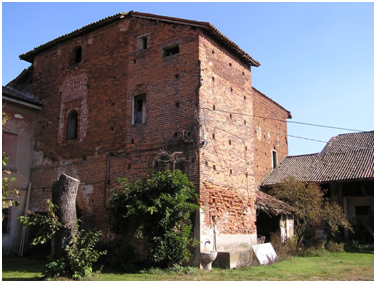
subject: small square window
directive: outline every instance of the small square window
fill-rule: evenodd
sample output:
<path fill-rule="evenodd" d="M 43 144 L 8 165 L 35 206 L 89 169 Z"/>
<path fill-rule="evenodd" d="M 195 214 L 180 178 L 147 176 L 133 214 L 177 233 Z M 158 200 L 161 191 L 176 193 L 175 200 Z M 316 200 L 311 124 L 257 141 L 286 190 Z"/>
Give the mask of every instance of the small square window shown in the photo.
<path fill-rule="evenodd" d="M 144 124 L 146 119 L 146 95 L 144 94 L 136 96 L 135 95 L 133 102 L 133 124 Z"/>
<path fill-rule="evenodd" d="M 179 44 L 174 45 L 170 46 L 169 46 L 163 49 L 163 57 L 165 57 L 173 55 L 179 53 Z"/>

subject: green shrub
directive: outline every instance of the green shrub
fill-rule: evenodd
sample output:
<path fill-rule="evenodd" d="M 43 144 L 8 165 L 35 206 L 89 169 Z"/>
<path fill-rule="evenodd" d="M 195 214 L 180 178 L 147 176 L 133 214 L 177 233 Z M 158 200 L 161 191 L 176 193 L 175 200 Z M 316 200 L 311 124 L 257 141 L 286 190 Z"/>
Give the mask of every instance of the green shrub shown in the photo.
<path fill-rule="evenodd" d="M 298 250 L 297 245 L 297 238 L 288 239 L 284 242 L 282 243 L 281 237 L 279 233 L 271 233 L 270 243 L 271 243 L 278 256 L 278 258 L 280 261 L 288 259 L 291 259 L 291 257 L 296 255 Z"/>
<path fill-rule="evenodd" d="M 332 241 L 329 241 L 326 246 L 327 251 L 334 253 L 339 253 L 344 252 L 344 243 L 336 243 Z"/>
<path fill-rule="evenodd" d="M 148 246 L 147 262 L 153 266 L 166 267 L 170 267 L 176 264 L 180 265 L 191 258 L 194 246 L 197 244 L 192 235 L 192 223 L 190 218 L 194 212 L 200 207 L 197 204 L 197 196 L 192 183 L 188 180 L 187 176 L 178 170 L 174 171 L 167 170 L 155 172 L 143 180 L 138 179 L 134 180 L 130 180 L 123 178 L 119 179 L 119 191 L 114 191 L 114 196 L 108 201 L 111 205 L 110 209 L 112 216 L 112 231 L 118 234 L 140 238 L 146 238 Z"/>
<path fill-rule="evenodd" d="M 90 277 L 92 273 L 92 266 L 98 259 L 101 255 L 105 255 L 108 251 L 103 251 L 99 252 L 98 250 L 94 249 L 98 241 L 101 231 L 93 232 L 85 232 L 85 230 L 79 230 L 78 235 L 72 235 L 72 239 L 71 244 L 66 247 L 66 254 L 70 267 L 70 271 L 72 274 L 72 278 L 80 280 L 81 279 Z"/>
<path fill-rule="evenodd" d="M 79 279 L 90 277 L 92 270 L 92 266 L 98 259 L 102 255 L 106 254 L 106 251 L 99 252 L 98 250 L 94 249 L 98 241 L 101 231 L 95 232 L 86 232 L 80 229 L 77 222 L 77 233 L 71 233 L 71 241 L 66 247 L 65 251 L 66 251 L 65 255 L 61 258 L 53 260 L 46 265 L 46 269 L 43 275 L 49 278 L 54 278 L 62 276 L 71 277 L 75 279 Z M 36 226 L 39 230 L 31 244 L 33 245 L 42 244 L 52 238 L 60 228 L 65 227 L 59 222 L 55 213 L 58 207 L 49 200 L 47 200 L 46 203 L 48 210 L 47 216 L 33 213 L 28 213 L 28 215 L 19 217 L 19 220 L 22 225 L 29 226 Z"/>

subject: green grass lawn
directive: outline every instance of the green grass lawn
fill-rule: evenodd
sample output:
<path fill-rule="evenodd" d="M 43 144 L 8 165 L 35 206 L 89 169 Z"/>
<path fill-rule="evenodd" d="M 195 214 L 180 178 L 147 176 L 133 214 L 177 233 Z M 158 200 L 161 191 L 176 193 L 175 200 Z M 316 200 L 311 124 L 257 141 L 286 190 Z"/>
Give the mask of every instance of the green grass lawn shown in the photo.
<path fill-rule="evenodd" d="M 374 281 L 374 254 L 373 253 L 328 253 L 323 256 L 317 257 L 297 257 L 266 266 L 255 266 L 233 270 L 214 268 L 211 272 L 195 269 L 193 273 L 189 274 L 174 272 L 165 272 L 158 270 L 157 274 L 145 274 L 117 273 L 107 272 L 105 268 L 101 273 L 95 274 L 92 279 L 96 281 L 174 281 L 182 280 L 195 281 L 301 281 Z M 32 260 L 24 258 L 4 258 L 2 264 L 2 279 L 22 281 L 29 280 L 40 280 L 41 273 L 44 269 L 45 262 Z"/>

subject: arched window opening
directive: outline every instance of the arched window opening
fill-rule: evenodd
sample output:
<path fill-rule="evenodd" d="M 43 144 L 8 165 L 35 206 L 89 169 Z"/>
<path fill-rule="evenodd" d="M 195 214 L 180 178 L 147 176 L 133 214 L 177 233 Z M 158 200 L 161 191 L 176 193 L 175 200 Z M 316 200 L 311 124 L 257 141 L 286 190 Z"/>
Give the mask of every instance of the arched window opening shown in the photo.
<path fill-rule="evenodd" d="M 73 140 L 77 139 L 78 118 L 78 112 L 75 110 L 74 110 L 70 112 L 67 119 L 67 140 Z"/>

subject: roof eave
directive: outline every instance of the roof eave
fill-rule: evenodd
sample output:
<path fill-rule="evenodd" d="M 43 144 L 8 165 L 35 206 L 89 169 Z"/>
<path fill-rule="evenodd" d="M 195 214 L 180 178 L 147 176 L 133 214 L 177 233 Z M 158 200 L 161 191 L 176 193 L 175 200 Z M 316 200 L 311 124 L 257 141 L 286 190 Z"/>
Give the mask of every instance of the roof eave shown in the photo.
<path fill-rule="evenodd" d="M 90 24 L 76 30 L 70 33 L 61 36 L 44 44 L 41 45 L 26 53 L 19 55 L 19 58 L 30 63 L 33 63 L 34 56 L 58 44 L 67 40 L 67 39 L 71 39 L 82 35 L 102 27 L 112 23 L 113 22 L 121 19 L 128 15 L 128 13 L 118 13 L 118 14 L 111 16 Z"/>
<path fill-rule="evenodd" d="M 212 35 L 220 40 L 224 45 L 232 50 L 243 60 L 244 60 L 252 66 L 259 67 L 260 63 L 254 59 L 237 45 L 217 30 L 214 26 L 207 22 L 202 22 L 190 20 L 169 17 L 137 12 L 131 11 L 127 13 L 124 12 L 114 15 L 90 24 L 83 27 L 65 35 L 59 37 L 40 46 L 35 48 L 28 52 L 19 56 L 20 59 L 28 62 L 33 63 L 34 56 L 66 40 L 77 37 L 94 30 L 109 24 L 117 20 L 123 19 L 125 16 L 129 16 L 148 19 L 193 26 L 201 28 L 207 31 Z"/>

